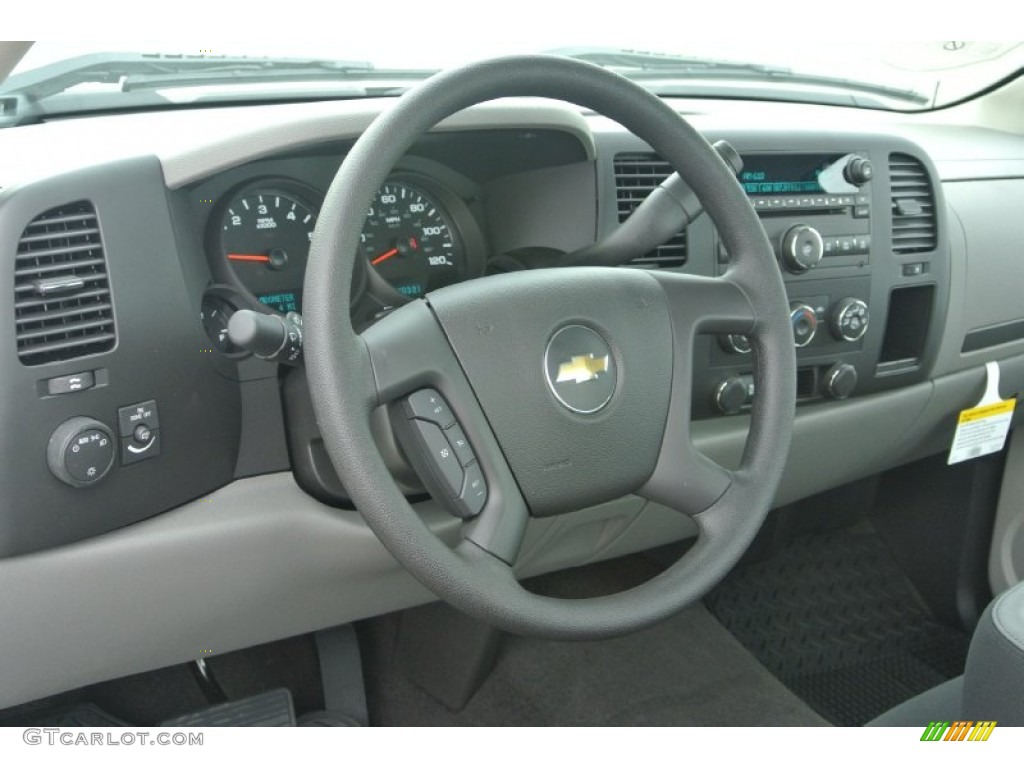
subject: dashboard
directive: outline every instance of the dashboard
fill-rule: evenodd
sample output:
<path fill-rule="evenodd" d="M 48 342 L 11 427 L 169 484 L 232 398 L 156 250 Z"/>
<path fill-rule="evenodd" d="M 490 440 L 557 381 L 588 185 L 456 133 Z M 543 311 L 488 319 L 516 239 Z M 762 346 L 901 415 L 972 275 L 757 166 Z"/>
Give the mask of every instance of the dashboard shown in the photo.
<path fill-rule="evenodd" d="M 13 306 L 0 330 L 0 583 L 27 584 L 34 606 L 6 591 L 1 645 L 28 658 L 86 659 L 120 627 L 145 650 L 108 652 L 98 666 L 67 664 L 50 683 L 9 672 L 0 704 L 192 657 L 200 634 L 224 651 L 427 601 L 431 597 L 394 563 L 359 518 L 326 458 L 302 366 L 278 366 L 235 347 L 226 331 L 231 315 L 243 308 L 266 314 L 300 313 L 308 245 L 328 186 L 346 152 L 388 100 L 174 111 L 54 122 L 0 133 L 0 292 Z M 776 251 L 790 303 L 798 370 L 794 448 L 775 503 L 787 503 L 943 450 L 953 433 L 956 410 L 976 402 L 985 388 L 984 363 L 1000 362 L 1004 397 L 1024 389 L 1023 259 L 1024 139 L 1008 133 L 848 109 L 799 105 L 758 105 L 756 126 L 739 103 L 673 102 L 709 140 L 727 139 L 744 161 L 739 178 Z M 563 266 L 581 249 L 611 233 L 672 170 L 638 139 L 604 118 L 552 101 L 510 100 L 475 107 L 447 120 L 413 147 L 368 205 L 354 289 L 354 324 L 365 328 L 393 308 L 446 285 L 508 271 Z M 518 570 L 527 575 L 636 550 L 695 534 L 691 521 L 631 496 L 613 504 L 532 523 Z M 736 464 L 743 450 L 754 391 L 752 355 L 744 337 L 700 337 L 692 364 L 694 433 L 698 448 L 724 465 Z M 656 250 L 634 258 L 625 269 L 669 269 L 710 277 L 728 271 L 730 257 L 706 214 Z M 459 523 L 433 504 L 383 423 L 378 444 L 400 485 L 440 537 L 456 536 Z M 63 614 L 84 607 L 76 651 L 58 636 Z M 96 606 L 97 596 L 124 588 L 135 615 Z"/>

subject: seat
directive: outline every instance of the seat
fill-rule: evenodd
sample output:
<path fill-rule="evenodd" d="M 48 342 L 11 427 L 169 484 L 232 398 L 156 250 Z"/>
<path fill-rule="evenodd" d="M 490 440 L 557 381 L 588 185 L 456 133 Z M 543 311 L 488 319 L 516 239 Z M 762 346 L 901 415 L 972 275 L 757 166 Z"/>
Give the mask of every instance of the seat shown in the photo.
<path fill-rule="evenodd" d="M 1024 726 L 1024 581 L 997 596 L 985 610 L 973 635 L 963 675 L 933 688 L 884 713 L 867 725 L 873 726 L 913 726 L 922 727 L 935 720 L 995 721 L 1002 726 Z"/>

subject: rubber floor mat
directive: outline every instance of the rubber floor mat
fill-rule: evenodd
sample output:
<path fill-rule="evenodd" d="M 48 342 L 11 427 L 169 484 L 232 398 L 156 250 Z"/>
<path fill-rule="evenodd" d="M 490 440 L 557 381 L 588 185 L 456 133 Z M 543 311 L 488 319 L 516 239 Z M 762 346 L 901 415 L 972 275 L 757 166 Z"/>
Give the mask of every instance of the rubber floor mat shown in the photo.
<path fill-rule="evenodd" d="M 801 537 L 768 559 L 739 566 L 705 600 L 712 614 L 770 671 L 817 712 L 836 725 L 861 725 L 897 704 L 933 686 L 962 673 L 968 645 L 968 635 L 934 620 L 878 535 L 867 527 Z"/>
<path fill-rule="evenodd" d="M 108 728 L 125 727 L 129 724 L 92 704 L 86 703 L 79 703 L 60 707 L 50 708 L 19 717 L 16 721 L 0 720 L 0 727 L 22 726 L 43 726 L 73 728 Z"/>

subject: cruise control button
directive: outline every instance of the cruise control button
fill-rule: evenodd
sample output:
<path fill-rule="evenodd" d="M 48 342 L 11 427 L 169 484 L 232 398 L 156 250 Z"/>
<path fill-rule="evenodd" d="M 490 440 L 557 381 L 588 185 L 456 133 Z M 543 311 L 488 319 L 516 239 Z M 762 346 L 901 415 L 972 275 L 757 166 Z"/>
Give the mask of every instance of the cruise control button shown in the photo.
<path fill-rule="evenodd" d="M 411 394 L 403 403 L 403 409 L 407 417 L 411 419 L 421 419 L 436 424 L 444 430 L 455 423 L 455 418 L 444 398 L 439 393 L 432 389 L 424 389 Z"/>
<path fill-rule="evenodd" d="M 451 498 L 458 498 L 463 486 L 463 472 L 462 467 L 453 449 L 439 427 L 435 424 L 418 419 L 413 419 L 411 425 L 419 439 L 420 445 L 427 455 L 431 467 L 437 480 Z"/>
<path fill-rule="evenodd" d="M 486 501 L 487 495 L 487 486 L 481 469 L 478 464 L 473 464 L 465 469 L 465 484 L 457 501 L 457 505 L 463 517 L 471 517 L 480 513 Z"/>
<path fill-rule="evenodd" d="M 464 467 L 475 461 L 476 458 L 460 425 L 456 424 L 445 431 L 449 442 L 455 451 L 456 456 L 462 466 Z"/>

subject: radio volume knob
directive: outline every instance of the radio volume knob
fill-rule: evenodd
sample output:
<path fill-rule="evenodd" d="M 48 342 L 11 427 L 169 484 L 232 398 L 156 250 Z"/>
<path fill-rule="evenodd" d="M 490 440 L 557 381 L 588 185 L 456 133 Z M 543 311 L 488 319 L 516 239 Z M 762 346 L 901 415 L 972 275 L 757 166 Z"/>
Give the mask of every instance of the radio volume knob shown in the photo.
<path fill-rule="evenodd" d="M 783 264 L 791 273 L 803 273 L 817 265 L 823 256 L 824 246 L 822 237 L 816 229 L 808 225 L 798 225 L 789 229 L 782 238 L 780 251 Z"/>
<path fill-rule="evenodd" d="M 838 341 L 856 342 L 864 336 L 868 328 L 870 317 L 868 306 L 863 300 L 852 297 L 847 297 L 842 299 L 833 307 L 830 318 L 830 328 L 833 335 Z"/>

